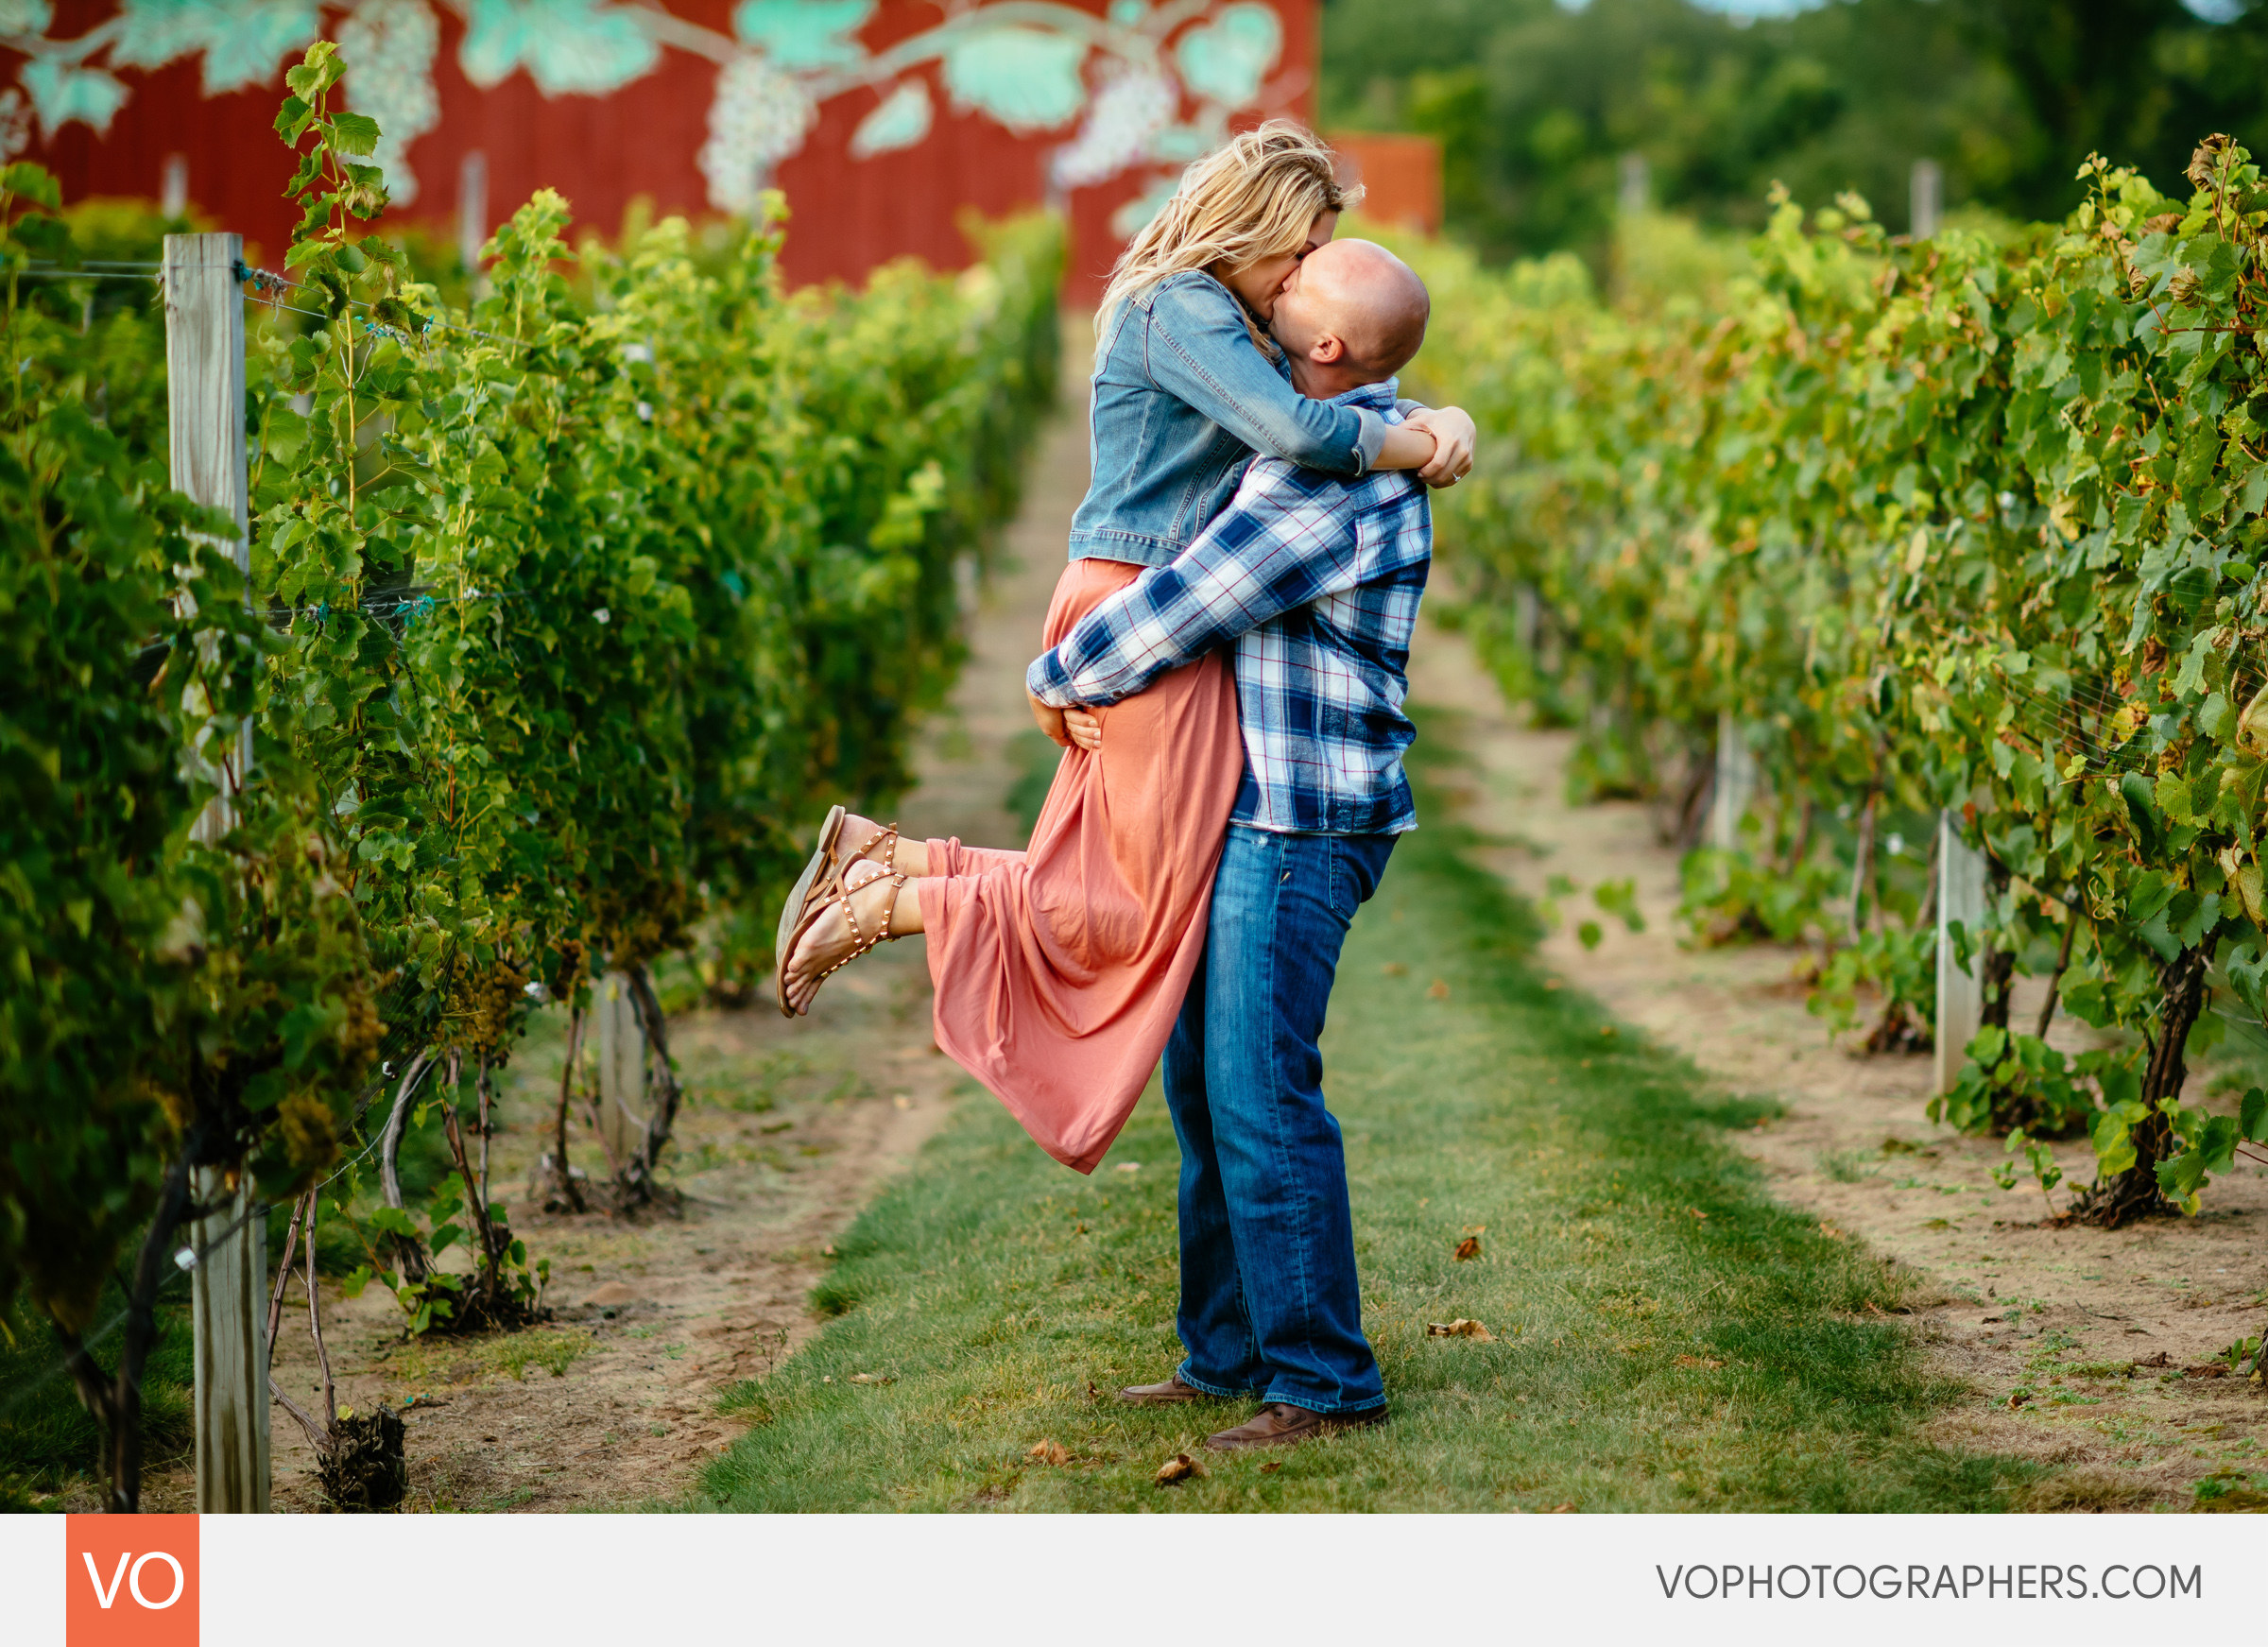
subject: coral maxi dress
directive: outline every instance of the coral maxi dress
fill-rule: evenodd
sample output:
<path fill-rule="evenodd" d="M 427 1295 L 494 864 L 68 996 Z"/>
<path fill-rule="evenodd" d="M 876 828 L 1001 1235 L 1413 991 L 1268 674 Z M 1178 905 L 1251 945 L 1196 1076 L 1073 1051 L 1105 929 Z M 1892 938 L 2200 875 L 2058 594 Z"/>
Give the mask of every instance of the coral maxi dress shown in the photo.
<path fill-rule="evenodd" d="M 1224 652 L 1159 676 L 1145 690 L 1100 712 L 1106 727 L 1099 753 L 1066 749 L 1026 851 L 998 851 L 931 840 L 932 875 L 919 883 L 935 1000 L 936 1043 L 984 1083 L 1054 1158 L 1091 1174 L 1123 1126 L 1162 1053 L 1205 945 L 1211 887 L 1244 766 L 1234 681 Z M 1052 648 L 1100 601 L 1135 580 L 1142 567 L 1091 558 L 1073 561 L 1057 585 L 1046 622 L 1044 644 Z"/>

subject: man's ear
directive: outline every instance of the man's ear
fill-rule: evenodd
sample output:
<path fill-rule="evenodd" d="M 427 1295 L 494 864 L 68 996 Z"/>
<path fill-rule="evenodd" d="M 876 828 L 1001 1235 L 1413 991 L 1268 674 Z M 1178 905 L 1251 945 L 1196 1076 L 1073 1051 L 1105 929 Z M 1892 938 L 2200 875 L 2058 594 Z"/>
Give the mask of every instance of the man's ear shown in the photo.
<path fill-rule="evenodd" d="M 1344 341 L 1333 334 L 1326 332 L 1317 336 L 1306 352 L 1309 359 L 1315 364 L 1329 366 L 1337 364 L 1345 359 L 1348 352 Z"/>

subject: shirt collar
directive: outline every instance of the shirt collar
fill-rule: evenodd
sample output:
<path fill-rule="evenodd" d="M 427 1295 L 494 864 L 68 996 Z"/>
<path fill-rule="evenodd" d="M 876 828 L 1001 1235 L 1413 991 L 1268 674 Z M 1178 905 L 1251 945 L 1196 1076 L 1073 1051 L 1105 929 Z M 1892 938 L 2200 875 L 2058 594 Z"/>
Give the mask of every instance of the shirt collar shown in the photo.
<path fill-rule="evenodd" d="M 1398 380 L 1390 379 L 1360 386 L 1326 400 L 1321 403 L 1370 409 L 1381 412 L 1390 411 L 1395 407 L 1398 398 Z"/>

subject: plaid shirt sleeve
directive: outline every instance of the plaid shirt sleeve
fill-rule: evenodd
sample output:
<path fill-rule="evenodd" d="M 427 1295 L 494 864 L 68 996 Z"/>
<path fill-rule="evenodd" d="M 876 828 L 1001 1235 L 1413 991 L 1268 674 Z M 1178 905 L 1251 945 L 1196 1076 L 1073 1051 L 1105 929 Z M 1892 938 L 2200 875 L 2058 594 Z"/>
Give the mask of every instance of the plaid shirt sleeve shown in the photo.
<path fill-rule="evenodd" d="M 1141 691 L 1154 678 L 1288 611 L 1363 582 L 1367 574 L 1356 522 L 1358 486 L 1269 457 L 1252 463 L 1233 503 L 1171 564 L 1151 570 L 1097 606 L 1057 646 L 1035 661 L 1026 673 L 1030 695 L 1055 707 L 1110 704 Z"/>

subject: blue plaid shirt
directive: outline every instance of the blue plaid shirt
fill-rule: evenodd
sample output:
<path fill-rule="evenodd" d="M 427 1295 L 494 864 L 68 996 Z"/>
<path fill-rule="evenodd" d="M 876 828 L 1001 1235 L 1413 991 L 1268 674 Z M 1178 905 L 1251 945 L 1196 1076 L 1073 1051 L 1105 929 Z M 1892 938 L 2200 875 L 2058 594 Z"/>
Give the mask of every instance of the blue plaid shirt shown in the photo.
<path fill-rule="evenodd" d="M 1251 463 L 1232 502 L 1184 552 L 1101 603 L 1026 672 L 1032 695 L 1057 707 L 1107 705 L 1143 690 L 1155 677 L 1231 642 L 1247 763 L 1231 821 L 1280 832 L 1348 834 L 1405 832 L 1417 824 L 1401 755 L 1416 734 L 1404 712 L 1408 649 L 1430 564 L 1432 527 L 1426 489 L 1411 472 L 1375 472 L 1353 482 L 1263 455 Z M 1332 403 L 1376 410 L 1389 422 L 1400 421 L 1390 382 L 1348 391 Z"/>

